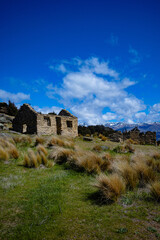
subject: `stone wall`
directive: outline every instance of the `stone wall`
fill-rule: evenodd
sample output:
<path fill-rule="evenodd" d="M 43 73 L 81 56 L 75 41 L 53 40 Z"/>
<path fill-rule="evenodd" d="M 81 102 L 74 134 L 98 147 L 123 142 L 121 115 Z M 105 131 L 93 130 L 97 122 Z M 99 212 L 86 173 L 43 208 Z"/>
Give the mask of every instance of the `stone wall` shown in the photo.
<path fill-rule="evenodd" d="M 66 110 L 62 110 L 59 115 L 53 114 L 41 114 L 36 112 L 31 106 L 27 104 L 23 104 L 23 105 L 18 112 L 13 122 L 13 130 L 23 133 L 28 133 L 42 135 L 42 134 L 47 135 L 55 134 L 71 136 L 74 137 L 78 135 L 78 119 L 71 114 Z"/>
<path fill-rule="evenodd" d="M 113 130 L 112 128 L 112 132 L 110 128 L 109 128 L 107 137 L 112 141 L 117 142 L 119 142 L 124 141 L 128 139 L 132 139 L 134 141 L 139 144 L 143 144 L 156 145 L 156 132 L 151 132 L 149 131 L 145 133 L 138 131 L 140 130 L 136 127 L 130 131 L 126 131 L 122 133 L 123 132 Z"/>
<path fill-rule="evenodd" d="M 23 104 L 17 114 L 13 121 L 13 130 L 18 132 L 25 133 L 25 132 L 31 134 L 37 133 L 37 112 L 28 104 Z"/>

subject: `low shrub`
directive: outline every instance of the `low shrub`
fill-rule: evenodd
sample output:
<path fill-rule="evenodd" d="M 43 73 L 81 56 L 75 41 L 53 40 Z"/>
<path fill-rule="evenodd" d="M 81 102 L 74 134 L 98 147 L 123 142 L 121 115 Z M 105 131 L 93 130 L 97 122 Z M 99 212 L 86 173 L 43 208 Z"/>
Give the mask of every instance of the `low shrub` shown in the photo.
<path fill-rule="evenodd" d="M 114 174 L 107 176 L 103 174 L 102 174 L 98 176 L 96 180 L 98 181 L 93 185 L 100 190 L 107 200 L 116 201 L 118 201 L 117 200 L 125 190 L 125 183 L 121 177 L 119 175 L 115 174 Z"/>

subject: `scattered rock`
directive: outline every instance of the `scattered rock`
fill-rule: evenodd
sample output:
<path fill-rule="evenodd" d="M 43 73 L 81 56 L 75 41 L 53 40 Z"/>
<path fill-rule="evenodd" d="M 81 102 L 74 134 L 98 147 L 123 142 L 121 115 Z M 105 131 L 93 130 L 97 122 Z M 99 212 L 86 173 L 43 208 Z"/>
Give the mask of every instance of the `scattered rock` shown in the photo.
<path fill-rule="evenodd" d="M 105 146 L 101 146 L 101 149 L 104 150 L 104 151 L 109 149 L 109 147 Z"/>
<path fill-rule="evenodd" d="M 83 137 L 83 140 L 86 141 L 93 141 L 93 138 L 87 137 Z"/>

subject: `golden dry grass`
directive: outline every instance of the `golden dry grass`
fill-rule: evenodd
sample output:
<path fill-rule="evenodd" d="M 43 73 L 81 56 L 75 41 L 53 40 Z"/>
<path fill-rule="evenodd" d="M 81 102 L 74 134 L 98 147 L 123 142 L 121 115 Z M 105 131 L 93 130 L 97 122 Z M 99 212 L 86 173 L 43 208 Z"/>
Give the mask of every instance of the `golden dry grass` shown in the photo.
<path fill-rule="evenodd" d="M 160 181 L 155 181 L 151 183 L 150 182 L 149 188 L 152 196 L 156 201 L 160 201 Z"/>
<path fill-rule="evenodd" d="M 68 149 L 57 147 L 57 148 L 50 152 L 49 157 L 48 155 L 49 159 L 52 159 L 57 163 L 61 164 L 66 162 L 70 160 L 73 156 L 75 154 L 73 150 L 69 149 Z"/>
<path fill-rule="evenodd" d="M 117 200 L 125 190 L 125 183 L 123 179 L 117 174 L 114 174 L 107 176 L 105 174 L 101 174 L 96 178 L 97 182 L 93 185 L 96 187 L 100 190 L 107 200 L 117 201 Z"/>
<path fill-rule="evenodd" d="M 95 145 L 92 150 L 97 152 L 101 152 L 102 150 L 101 145 Z"/>
<path fill-rule="evenodd" d="M 63 140 L 57 137 L 52 137 L 48 144 L 48 146 L 53 146 L 57 145 L 61 147 L 72 148 L 74 149 L 75 145 L 73 141 L 69 140 L 70 139 Z"/>
<path fill-rule="evenodd" d="M 30 168 L 32 167 L 37 168 L 38 166 L 38 164 L 37 157 L 33 150 L 29 149 L 28 148 L 28 153 L 24 155 L 24 160 L 23 164 L 25 167 L 29 167 Z"/>
<path fill-rule="evenodd" d="M 40 152 L 40 154 L 41 160 L 43 165 L 47 166 L 48 162 L 48 160 L 46 156 L 43 152 Z"/>
<path fill-rule="evenodd" d="M 63 145 L 64 147 L 64 141 L 63 140 L 58 138 L 59 137 L 51 137 L 53 138 L 49 141 L 48 146 L 52 146 L 57 145 L 62 147 Z"/>
<path fill-rule="evenodd" d="M 32 142 L 32 138 L 29 136 L 14 136 L 13 139 L 16 144 L 19 143 L 23 144 L 21 145 L 27 144 L 31 144 Z"/>
<path fill-rule="evenodd" d="M 19 155 L 19 153 L 17 149 L 14 145 L 9 145 L 11 146 L 7 148 L 7 150 L 9 154 L 10 158 L 18 159 Z"/>
<path fill-rule="evenodd" d="M 129 189 L 133 189 L 137 186 L 138 182 L 138 176 L 136 171 L 131 166 L 127 161 L 123 161 L 119 160 L 120 161 L 115 161 L 112 165 L 113 171 L 115 172 L 121 176 L 122 176 L 125 181 L 126 185 L 127 188 Z"/>
<path fill-rule="evenodd" d="M 44 146 L 39 144 L 36 149 L 37 149 L 38 153 L 41 154 L 41 152 L 45 154 L 47 156 L 48 155 L 48 151 L 47 150 Z"/>
<path fill-rule="evenodd" d="M 109 161 L 102 159 L 101 157 L 94 153 L 90 152 L 86 153 L 82 154 L 84 155 L 81 154 L 81 156 L 77 156 L 77 158 L 75 158 L 75 164 L 81 169 L 83 169 L 90 173 L 100 173 L 101 171 L 105 171 L 109 168 L 110 164 Z"/>
<path fill-rule="evenodd" d="M 119 145 L 113 149 L 116 153 L 134 153 L 135 149 L 133 147 L 130 143 L 125 143 L 121 145 Z"/>
<path fill-rule="evenodd" d="M 5 160 L 5 161 L 9 159 L 9 155 L 7 151 L 3 148 L 0 146 L 0 160 Z"/>
<path fill-rule="evenodd" d="M 35 146 L 37 146 L 38 144 L 42 144 L 41 145 L 45 143 L 45 139 L 42 137 L 37 136 L 35 140 Z"/>
<path fill-rule="evenodd" d="M 107 137 L 103 136 L 101 138 L 102 141 L 106 141 L 107 139 Z"/>
<path fill-rule="evenodd" d="M 2 139 L 1 137 L 0 142 L 1 150 L 2 148 L 1 153 L 2 151 L 2 149 L 4 153 L 5 152 L 4 154 L 0 153 L 3 155 L 6 159 L 11 158 L 17 159 L 19 157 L 19 153 L 17 149 L 14 144 L 11 143 L 10 139 L 4 138 L 6 139 Z M 6 154 L 6 157 L 5 156 Z"/>
<path fill-rule="evenodd" d="M 152 168 L 148 166 L 147 165 L 144 161 L 138 161 L 140 162 L 133 163 L 132 166 L 135 171 L 136 171 L 138 178 L 140 182 L 140 184 L 145 185 L 143 184 L 147 183 L 151 181 L 154 181 L 156 179 L 156 175 Z"/>

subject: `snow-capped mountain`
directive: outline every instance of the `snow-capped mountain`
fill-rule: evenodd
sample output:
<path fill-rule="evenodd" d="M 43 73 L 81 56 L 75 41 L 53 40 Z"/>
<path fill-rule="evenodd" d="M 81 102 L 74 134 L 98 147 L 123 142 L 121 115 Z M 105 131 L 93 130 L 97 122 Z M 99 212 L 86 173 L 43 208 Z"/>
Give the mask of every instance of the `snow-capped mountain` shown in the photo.
<path fill-rule="evenodd" d="M 127 130 L 127 131 L 132 129 L 136 127 L 138 127 L 141 132 L 145 132 L 149 131 L 156 132 L 157 137 L 157 141 L 159 139 L 160 141 L 160 122 L 150 123 L 141 123 L 131 124 L 120 122 L 116 123 L 110 122 L 112 123 L 106 123 L 105 126 L 108 127 L 109 127 L 115 130 L 122 131 Z"/>

